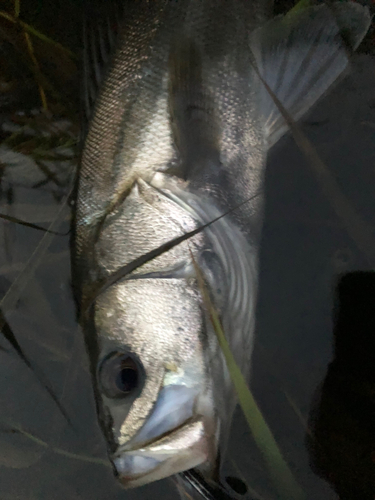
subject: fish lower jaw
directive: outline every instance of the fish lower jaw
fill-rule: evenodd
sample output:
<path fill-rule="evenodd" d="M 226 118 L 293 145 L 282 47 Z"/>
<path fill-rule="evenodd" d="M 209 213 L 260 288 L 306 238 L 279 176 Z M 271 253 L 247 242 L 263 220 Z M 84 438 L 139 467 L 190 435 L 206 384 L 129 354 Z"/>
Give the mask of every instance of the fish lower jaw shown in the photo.
<path fill-rule="evenodd" d="M 213 438 L 207 435 L 202 416 L 194 419 L 147 446 L 129 451 L 119 451 L 111 458 L 121 484 L 126 488 L 132 488 L 147 484 L 204 464 L 214 464 L 216 456 L 216 447 L 213 442 Z"/>

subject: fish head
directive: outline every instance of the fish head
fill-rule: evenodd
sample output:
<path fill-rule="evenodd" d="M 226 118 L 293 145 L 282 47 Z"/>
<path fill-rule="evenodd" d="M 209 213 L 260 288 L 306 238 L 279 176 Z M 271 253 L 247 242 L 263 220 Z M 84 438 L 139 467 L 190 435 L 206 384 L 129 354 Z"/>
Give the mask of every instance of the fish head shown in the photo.
<path fill-rule="evenodd" d="M 198 291 L 185 279 L 174 279 L 146 278 L 128 280 L 114 285 L 99 297 L 95 306 L 95 325 L 98 342 L 95 381 L 99 419 L 109 446 L 110 459 L 122 484 L 129 488 L 145 484 L 197 466 L 210 471 L 215 467 L 217 452 L 218 423 L 213 400 L 213 391 L 205 342 L 205 322 Z"/>

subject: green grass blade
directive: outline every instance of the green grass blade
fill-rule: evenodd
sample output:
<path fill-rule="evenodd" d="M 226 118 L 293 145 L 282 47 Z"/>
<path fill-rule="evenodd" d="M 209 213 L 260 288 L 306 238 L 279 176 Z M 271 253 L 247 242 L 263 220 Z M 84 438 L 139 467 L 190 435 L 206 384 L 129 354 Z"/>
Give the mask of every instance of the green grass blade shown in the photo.
<path fill-rule="evenodd" d="M 32 26 L 22 21 L 8 13 L 4 11 L 0 11 L 0 17 L 2 17 L 10 22 L 14 24 L 18 24 L 28 33 L 38 38 L 42 41 L 57 48 L 65 53 L 70 56 L 73 60 L 77 60 L 78 56 L 58 42 L 57 42 L 39 31 Z"/>
<path fill-rule="evenodd" d="M 64 450 L 58 447 L 51 446 L 51 445 L 32 434 L 26 431 L 20 426 L 13 423 L 9 425 L 6 421 L 7 428 L 3 429 L 2 430 L 0 426 L 0 432 L 9 432 L 18 433 L 22 435 L 36 444 L 66 458 L 72 459 L 104 466 L 110 469 L 111 465 L 109 461 L 98 457 L 94 457 L 75 453 Z"/>
<path fill-rule="evenodd" d="M 15 0 L 14 5 L 15 3 L 15 10 L 14 17 L 18 18 L 20 13 L 20 0 Z"/>
<path fill-rule="evenodd" d="M 270 475 L 281 498 L 287 500 L 301 500 L 305 498 L 304 493 L 298 484 L 284 459 L 271 431 L 266 423 L 258 406 L 235 360 L 225 336 L 217 313 L 212 303 L 208 293 L 202 273 L 197 264 L 192 253 L 191 255 L 196 273 L 199 286 L 205 306 L 209 314 L 221 348 L 223 353 L 242 409 L 255 441 L 263 456 L 267 464 Z"/>
<path fill-rule="evenodd" d="M 290 19 L 291 17 L 292 16 L 298 12 L 309 7 L 313 5 L 312 1 L 310 0 L 301 0 L 295 4 L 294 7 L 289 10 L 285 16 L 286 19 Z"/>

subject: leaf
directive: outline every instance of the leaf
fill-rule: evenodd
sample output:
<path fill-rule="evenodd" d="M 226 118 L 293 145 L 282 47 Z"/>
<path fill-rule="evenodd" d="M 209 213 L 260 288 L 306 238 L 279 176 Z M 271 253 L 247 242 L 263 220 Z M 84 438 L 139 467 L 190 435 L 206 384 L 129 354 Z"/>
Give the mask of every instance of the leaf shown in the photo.
<path fill-rule="evenodd" d="M 65 410 L 61 404 L 57 396 L 43 373 L 37 366 L 32 364 L 28 357 L 27 357 L 18 341 L 15 336 L 12 330 L 7 323 L 6 319 L 2 311 L 0 309 L 0 318 L 1 332 L 14 349 L 18 356 L 25 365 L 32 371 L 39 382 L 44 388 L 58 407 L 60 411 L 70 425 L 72 425 L 69 417 Z"/>
<path fill-rule="evenodd" d="M 24 352 L 21 346 L 11 330 L 3 329 L 6 324 L 5 312 L 14 308 L 21 293 L 28 283 L 38 266 L 41 262 L 54 236 L 51 232 L 44 234 L 40 242 L 26 263 L 22 270 L 12 284 L 0 302 L 0 329 L 19 357 L 28 368 L 32 371 L 39 382 L 45 389 L 53 400 L 68 423 L 72 426 L 70 419 L 66 412 L 43 373 L 37 366 L 32 364 Z M 54 227 L 59 223 L 63 216 L 66 204 L 71 195 L 74 186 L 72 186 L 66 196 L 55 218 L 49 227 L 49 231 L 53 231 Z"/>
<path fill-rule="evenodd" d="M 296 482 L 288 466 L 283 457 L 269 427 L 265 421 L 259 408 L 235 360 L 225 336 L 217 313 L 211 301 L 202 272 L 195 260 L 192 252 L 190 252 L 203 300 L 216 334 L 220 346 L 223 353 L 242 409 L 256 443 L 258 447 L 263 455 L 269 469 L 270 475 L 281 498 L 288 500 L 301 500 L 305 498 L 304 492 Z"/>
<path fill-rule="evenodd" d="M 46 232 L 48 232 L 55 235 L 64 235 L 64 233 L 57 232 L 55 231 L 51 231 L 38 225 L 25 221 L 22 220 L 5 214 L 0 214 L 0 218 L 10 222 L 34 229 Z"/>
<path fill-rule="evenodd" d="M 18 203 L 12 206 L 12 210 L 14 217 L 20 220 L 28 219 L 28 223 L 32 224 L 36 224 L 42 222 L 51 222 L 55 219 L 58 208 L 54 205 L 39 205 L 22 203 Z M 70 220 L 70 213 L 67 212 L 63 217 L 62 220 Z M 0 210 L 3 211 L 7 208 L 7 205 L 0 205 Z M 52 234 L 51 231 L 47 230 Z"/>
<path fill-rule="evenodd" d="M 22 21 L 8 13 L 4 11 L 0 11 L 0 16 L 12 23 L 17 24 L 25 30 L 26 32 L 31 34 L 38 38 L 42 41 L 57 48 L 68 55 L 73 59 L 78 59 L 77 55 L 62 45 L 34 28 L 30 25 Z"/>
<path fill-rule="evenodd" d="M 30 441 L 25 440 L 23 436 L 17 433 L 11 432 L 5 432 L 0 430 L 0 466 L 16 469 L 21 469 L 29 467 L 33 465 L 39 461 L 45 452 L 45 450 Z"/>
<path fill-rule="evenodd" d="M 62 449 L 58 447 L 51 446 L 47 443 L 31 433 L 26 431 L 19 425 L 12 423 L 6 422 L 2 430 L 0 426 L 0 436 L 8 434 L 14 438 L 14 436 L 22 436 L 22 441 L 20 441 L 21 445 L 23 446 L 25 442 L 30 441 L 41 448 L 47 449 L 55 453 L 66 457 L 72 459 L 104 466 L 107 467 L 112 467 L 109 461 L 101 458 L 78 454 L 67 451 Z"/>

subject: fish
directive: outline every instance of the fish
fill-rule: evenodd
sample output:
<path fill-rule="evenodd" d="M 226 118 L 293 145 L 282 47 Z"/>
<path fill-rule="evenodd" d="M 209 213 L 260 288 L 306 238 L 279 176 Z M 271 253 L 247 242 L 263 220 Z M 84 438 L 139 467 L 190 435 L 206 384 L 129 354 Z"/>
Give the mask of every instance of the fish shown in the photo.
<path fill-rule="evenodd" d="M 237 399 L 226 364 L 199 289 L 194 263 L 200 268 L 236 361 L 245 377 L 250 375 L 254 338 L 264 200 L 264 181 L 268 151 L 288 132 L 288 125 L 265 83 L 294 120 L 299 120 L 347 69 L 351 51 L 356 49 L 369 28 L 371 18 L 367 8 L 350 1 L 301 8 L 272 18 L 269 3 L 253 0 L 158 0 L 128 3 L 105 73 L 101 74 L 96 64 L 98 57 L 90 54 L 98 92 L 89 111 L 90 117 L 77 179 L 73 236 L 72 269 L 78 310 L 90 364 L 98 418 L 115 474 L 125 488 L 137 487 L 192 469 L 207 481 L 219 481 L 220 469 L 229 438 L 231 422 Z M 176 240 L 180 243 L 165 249 L 165 245 Z M 95 90 L 95 81 L 85 86 Z"/>

